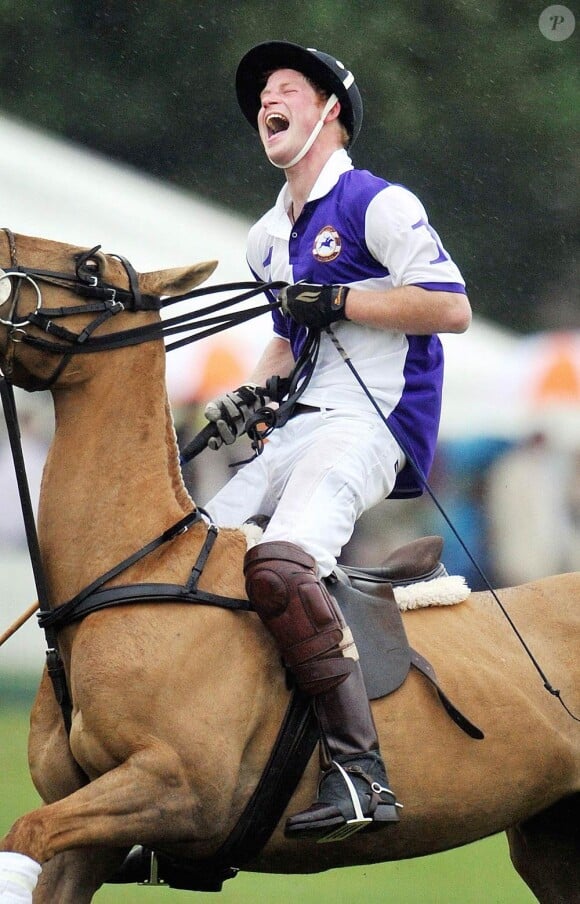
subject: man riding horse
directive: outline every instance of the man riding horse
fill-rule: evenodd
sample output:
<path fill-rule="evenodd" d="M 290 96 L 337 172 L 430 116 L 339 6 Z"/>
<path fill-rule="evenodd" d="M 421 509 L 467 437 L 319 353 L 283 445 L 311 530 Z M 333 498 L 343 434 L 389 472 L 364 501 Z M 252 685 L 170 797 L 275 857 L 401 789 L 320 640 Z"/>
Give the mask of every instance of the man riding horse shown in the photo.
<path fill-rule="evenodd" d="M 327 53 L 278 40 L 255 46 L 244 56 L 237 69 L 236 90 L 241 110 L 259 135 L 269 161 L 284 172 L 286 181 L 273 208 L 252 227 L 248 241 L 248 263 L 257 279 L 289 283 L 272 301 L 282 302 L 273 311 L 274 334 L 247 384 L 209 403 L 205 416 L 218 427 L 213 447 L 231 443 L 244 431 L 247 421 L 270 397 L 266 388 L 269 376 L 289 377 L 306 342 L 308 331 L 321 331 L 318 356 L 291 418 L 271 435 L 261 454 L 244 467 L 206 506 L 218 525 L 239 525 L 258 511 L 270 517 L 261 542 L 248 551 L 244 566 L 247 593 L 257 613 L 272 634 L 299 688 L 313 697 L 321 734 L 322 773 L 317 801 L 286 821 L 287 837 L 338 840 L 359 829 L 378 829 L 398 820 L 398 804 L 388 782 L 354 640 L 323 580 L 331 573 L 361 514 L 385 497 L 419 496 L 433 460 L 439 422 L 444 358 L 437 332 L 463 332 L 470 323 L 471 311 L 460 272 L 443 247 L 421 203 L 408 189 L 353 167 L 348 151 L 362 127 L 363 104 L 352 72 Z M 344 344 L 390 426 L 387 432 L 338 353 L 334 341 Z"/>

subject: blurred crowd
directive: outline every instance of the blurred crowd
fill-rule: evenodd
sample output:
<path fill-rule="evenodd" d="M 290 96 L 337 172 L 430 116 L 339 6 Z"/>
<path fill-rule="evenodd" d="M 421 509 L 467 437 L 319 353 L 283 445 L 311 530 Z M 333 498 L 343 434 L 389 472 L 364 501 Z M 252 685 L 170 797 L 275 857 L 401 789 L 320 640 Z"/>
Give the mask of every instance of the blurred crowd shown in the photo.
<path fill-rule="evenodd" d="M 464 575 L 472 590 L 482 589 L 488 580 L 493 587 L 510 586 L 551 574 L 580 570 L 580 448 L 563 448 L 546 434 L 537 432 L 513 442 L 489 437 L 441 442 L 429 482 L 429 490 L 419 499 L 400 501 L 385 500 L 362 518 L 340 560 L 345 564 L 379 565 L 394 548 L 420 536 L 438 534 L 444 537 L 443 559 L 449 573 Z M 184 478 L 193 498 L 202 506 L 231 475 L 233 466 L 254 454 L 245 437 L 233 446 L 214 452 L 206 451 L 184 467 Z M 19 413 L 23 447 L 33 504 L 37 507 L 42 469 L 53 428 L 50 401 L 25 404 Z M 0 426 L 0 547 L 3 552 L 24 548 L 26 543 L 13 464 L 4 425 Z M 176 428 L 181 449 L 205 423 L 201 406 L 187 405 L 175 409 Z"/>

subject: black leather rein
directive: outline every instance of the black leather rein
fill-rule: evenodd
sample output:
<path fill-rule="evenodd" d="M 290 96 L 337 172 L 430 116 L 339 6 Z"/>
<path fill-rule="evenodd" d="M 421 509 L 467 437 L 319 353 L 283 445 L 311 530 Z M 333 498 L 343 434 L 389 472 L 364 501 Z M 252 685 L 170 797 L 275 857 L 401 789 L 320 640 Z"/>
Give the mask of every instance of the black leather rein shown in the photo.
<path fill-rule="evenodd" d="M 4 226 L 10 253 L 9 270 L 0 272 L 1 281 L 10 280 L 10 314 L 8 319 L 0 319 L 0 323 L 7 327 L 9 344 L 24 343 L 50 354 L 61 356 L 61 361 L 52 375 L 34 386 L 34 390 L 43 390 L 51 387 L 73 355 L 99 352 L 127 347 L 184 333 L 190 334 L 166 344 L 169 351 L 252 319 L 279 305 L 272 295 L 267 304 L 227 312 L 228 308 L 262 294 L 277 290 L 287 283 L 245 281 L 202 287 L 177 296 L 165 297 L 142 293 L 139 286 L 138 275 L 129 261 L 120 254 L 111 255 L 121 262 L 127 276 L 128 288 L 123 288 L 103 281 L 98 271 L 100 245 L 76 255 L 74 274 L 25 266 L 19 263 L 15 235 Z M 95 331 L 110 318 L 124 311 L 135 312 L 158 311 L 170 305 L 196 298 L 235 290 L 239 294 L 195 311 L 190 311 L 158 322 L 99 336 L 94 335 Z M 58 286 L 86 300 L 80 305 L 48 308 L 43 305 L 40 286 L 44 283 Z M 17 314 L 21 288 L 26 282 L 36 290 L 37 306 L 33 312 L 22 317 Z M 81 314 L 95 314 L 94 319 L 79 332 L 72 331 L 59 323 L 63 318 Z M 30 325 L 36 327 L 42 335 L 33 335 L 25 328 Z M 11 356 L 7 356 L 5 374 L 10 377 Z"/>

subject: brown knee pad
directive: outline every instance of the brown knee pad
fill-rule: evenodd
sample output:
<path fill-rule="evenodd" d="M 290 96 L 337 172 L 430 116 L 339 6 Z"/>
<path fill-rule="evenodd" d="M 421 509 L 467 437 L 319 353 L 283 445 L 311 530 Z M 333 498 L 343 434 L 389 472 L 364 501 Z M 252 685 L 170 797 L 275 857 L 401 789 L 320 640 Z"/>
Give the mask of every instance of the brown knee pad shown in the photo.
<path fill-rule="evenodd" d="M 314 559 L 295 544 L 279 541 L 261 543 L 249 550 L 245 557 L 244 568 L 248 596 L 257 613 L 276 641 L 286 664 L 292 671 L 300 688 L 309 694 L 314 695 L 327 691 L 341 683 L 351 674 L 358 655 L 352 636 L 336 603 L 316 575 Z"/>

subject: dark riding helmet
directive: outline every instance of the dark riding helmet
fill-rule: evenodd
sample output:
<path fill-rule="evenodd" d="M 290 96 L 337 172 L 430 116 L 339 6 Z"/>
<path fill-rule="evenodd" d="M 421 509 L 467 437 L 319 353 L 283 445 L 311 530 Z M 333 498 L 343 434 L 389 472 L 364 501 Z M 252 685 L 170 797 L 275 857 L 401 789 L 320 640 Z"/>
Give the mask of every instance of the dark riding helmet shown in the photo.
<path fill-rule="evenodd" d="M 239 64 L 236 75 L 236 90 L 239 106 L 250 124 L 257 130 L 257 117 L 261 106 L 260 95 L 264 87 L 267 74 L 277 69 L 288 68 L 300 72 L 330 95 L 334 93 L 340 102 L 341 110 L 339 118 L 346 128 L 350 137 L 350 146 L 354 143 L 361 127 L 363 115 L 363 106 L 361 97 L 353 76 L 340 61 L 325 53 L 312 48 L 306 48 L 287 41 L 272 41 L 259 44 L 246 53 Z"/>

